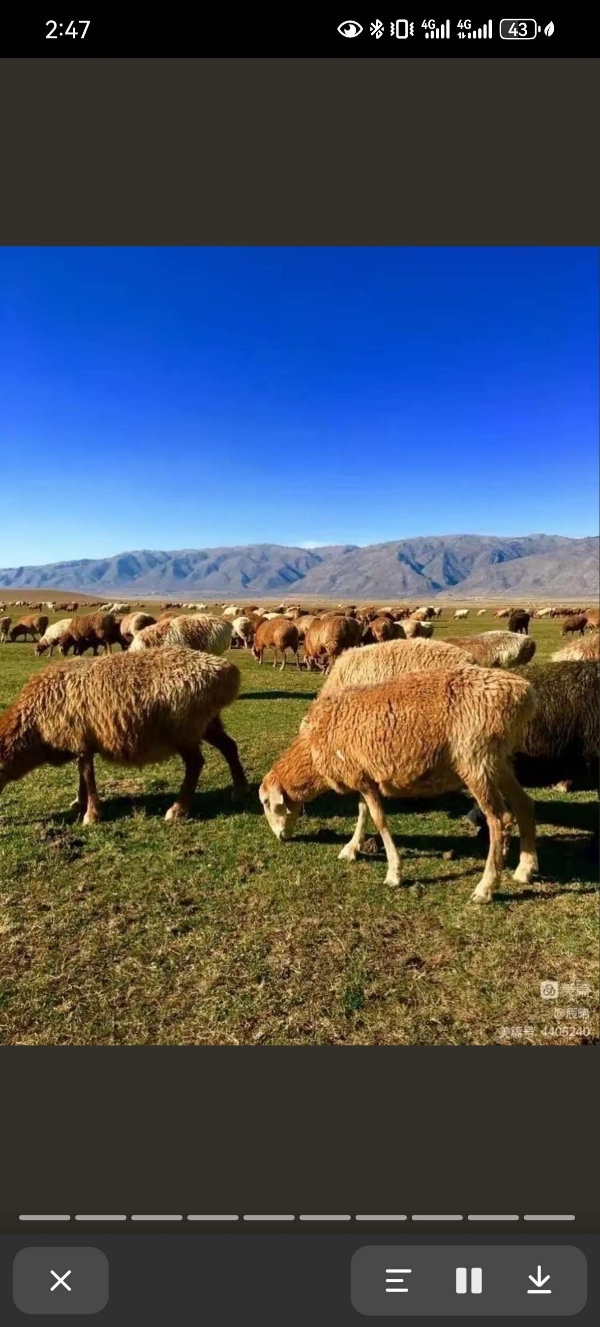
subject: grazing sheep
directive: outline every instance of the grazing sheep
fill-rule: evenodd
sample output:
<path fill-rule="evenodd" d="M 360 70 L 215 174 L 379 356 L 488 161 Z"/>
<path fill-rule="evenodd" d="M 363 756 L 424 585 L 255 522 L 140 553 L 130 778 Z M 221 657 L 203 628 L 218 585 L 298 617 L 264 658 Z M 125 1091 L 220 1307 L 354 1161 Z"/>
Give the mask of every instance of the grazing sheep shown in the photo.
<path fill-rule="evenodd" d="M 510 616 L 508 622 L 508 631 L 514 633 L 527 635 L 531 616 L 526 610 L 515 610 Z"/>
<path fill-rule="evenodd" d="M 324 683 L 320 693 L 321 697 L 346 686 L 371 686 L 390 680 L 407 672 L 459 668 L 470 668 L 474 666 L 464 651 L 445 643 L 418 638 L 405 641 L 398 640 L 347 650 L 334 663 Z"/>
<path fill-rule="evenodd" d="M 555 614 L 555 610 L 550 607 L 545 607 L 547 608 L 540 609 L 536 611 L 535 616 L 536 618 L 540 618 L 553 617 Z"/>
<path fill-rule="evenodd" d="M 471 636 L 446 638 L 447 643 L 452 644 L 465 651 L 473 661 L 487 668 L 499 667 L 505 668 L 527 663 L 532 659 L 536 649 L 536 642 L 530 637 L 499 630 L 495 630 Z"/>
<path fill-rule="evenodd" d="M 251 647 L 254 634 L 254 625 L 251 619 L 247 616 L 242 615 L 234 620 L 232 624 L 232 639 L 231 644 L 233 648 L 234 642 L 239 642 L 244 648 L 248 649 Z"/>
<path fill-rule="evenodd" d="M 574 641 L 570 644 L 560 649 L 552 654 L 551 658 L 553 662 L 584 660 L 597 659 L 600 657 L 600 638 L 597 633 L 583 638 L 577 642 Z"/>
<path fill-rule="evenodd" d="M 426 638 L 430 638 L 433 633 L 433 625 L 429 622 L 421 622 L 409 617 L 402 622 L 405 638 L 409 639 L 417 637 Z"/>
<path fill-rule="evenodd" d="M 589 608 L 585 610 L 585 615 L 587 619 L 587 627 L 593 630 L 598 629 L 600 622 L 600 611 L 596 608 Z"/>
<path fill-rule="evenodd" d="M 68 629 L 62 636 L 59 645 L 60 654 L 66 656 L 71 648 L 76 656 L 82 655 L 90 647 L 95 657 L 98 647 L 103 646 L 109 654 L 113 644 L 119 644 L 122 650 L 126 650 L 126 642 L 121 636 L 119 623 L 112 613 L 98 612 L 92 615 L 72 618 Z"/>
<path fill-rule="evenodd" d="M 315 619 L 314 615 L 310 614 L 304 614 L 295 620 L 294 626 L 295 625 L 298 633 L 299 641 L 303 642 L 309 628 Z"/>
<path fill-rule="evenodd" d="M 586 615 L 579 615 L 568 617 L 562 628 L 561 635 L 580 633 L 582 637 L 588 622 Z"/>
<path fill-rule="evenodd" d="M 224 731 L 219 712 L 237 698 L 241 674 L 232 662 L 178 648 L 119 655 L 49 666 L 30 678 L 11 707 L 0 716 L 0 792 L 9 781 L 17 780 L 44 764 L 61 765 L 77 758 L 79 766 L 79 793 L 74 805 L 86 825 L 101 818 L 94 773 L 94 755 L 116 762 L 138 766 L 163 761 L 179 753 L 185 765 L 185 776 L 178 798 L 165 817 L 170 821 L 187 815 L 204 761 L 200 749 L 204 739 L 221 751 L 230 767 L 237 795 L 243 795 L 248 788 L 235 743 Z"/>
<path fill-rule="evenodd" d="M 39 637 L 43 636 L 48 625 L 49 620 L 47 615 L 41 614 L 24 617 L 10 630 L 10 640 L 15 642 L 21 635 L 25 639 L 29 636 L 35 641 Z"/>
<path fill-rule="evenodd" d="M 178 646 L 219 656 L 229 648 L 232 632 L 232 625 L 230 621 L 204 615 L 181 615 L 160 621 L 136 634 L 130 646 L 130 653 L 158 646 Z"/>
<path fill-rule="evenodd" d="M 487 610 L 485 608 L 481 608 L 483 609 L 478 610 L 476 616 L 484 616 Z"/>
<path fill-rule="evenodd" d="M 316 619 L 305 633 L 305 658 L 308 669 L 317 668 L 327 669 L 335 659 L 345 650 L 359 643 L 362 632 L 361 623 L 356 619 L 334 614 L 330 618 Z"/>
<path fill-rule="evenodd" d="M 41 655 L 49 651 L 49 657 L 51 657 L 55 648 L 60 645 L 62 638 L 69 630 L 71 623 L 71 618 L 63 618 L 47 627 L 43 637 L 34 645 L 35 655 Z"/>
<path fill-rule="evenodd" d="M 260 797 L 269 825 L 280 840 L 290 837 L 302 804 L 330 788 L 341 794 L 357 790 L 361 798 L 356 831 L 339 856 L 354 862 L 364 841 L 367 811 L 383 841 L 388 863 L 387 884 L 400 884 L 400 861 L 378 797 L 432 797 L 467 786 L 484 812 L 489 827 L 490 848 L 483 876 L 472 896 L 473 901 L 489 902 L 500 880 L 503 862 L 503 827 L 507 804 L 518 820 L 521 837 L 520 859 L 514 879 L 527 884 L 537 867 L 533 805 L 512 773 L 509 758 L 536 706 L 532 686 L 513 674 L 472 667 L 407 674 L 376 686 L 344 688 L 318 698 L 309 709 L 306 725 L 261 783 Z"/>
<path fill-rule="evenodd" d="M 504 608 L 499 610 L 494 613 L 494 617 L 498 619 L 509 618 L 512 610 L 509 608 Z"/>
<path fill-rule="evenodd" d="M 127 613 L 122 619 L 120 625 L 121 636 L 129 646 L 135 635 L 142 630 L 147 627 L 155 624 L 156 620 L 152 615 L 141 611 Z"/>
<path fill-rule="evenodd" d="M 227 605 L 223 610 L 222 617 L 234 619 L 240 616 L 241 612 L 240 607 L 233 605 Z"/>
<path fill-rule="evenodd" d="M 367 624 L 363 634 L 362 639 L 365 644 L 371 644 L 390 640 L 394 639 L 394 630 L 395 626 L 394 621 L 386 615 L 375 619 Z"/>
<path fill-rule="evenodd" d="M 4 616 L 0 618 L 0 643 L 6 643 L 9 638 L 9 633 L 12 620 L 11 616 Z"/>
<path fill-rule="evenodd" d="M 78 602 L 71 602 L 64 605 L 64 611 L 71 614 L 77 612 L 79 606 Z"/>
<path fill-rule="evenodd" d="M 470 610 L 468 608 L 464 609 L 458 609 L 454 612 L 453 616 L 455 620 L 463 620 L 467 618 Z"/>
<path fill-rule="evenodd" d="M 297 668 L 300 668 L 299 645 L 299 638 L 296 625 L 280 614 L 260 623 L 254 633 L 253 654 L 261 666 L 265 649 L 270 649 L 274 650 L 273 668 L 277 663 L 278 651 L 281 651 L 282 659 L 280 671 L 284 671 L 286 660 L 286 652 L 289 648 L 295 656 Z"/>
<path fill-rule="evenodd" d="M 544 664 L 532 664 L 518 670 L 515 675 L 531 683 L 536 695 L 536 710 L 524 729 L 516 747 L 513 761 L 516 778 L 527 787 L 542 787 L 562 785 L 564 792 L 573 788 L 597 791 L 600 773 L 600 692 L 598 662 L 589 660 L 577 662 L 556 662 Z M 479 810 L 475 806 L 466 818 L 473 824 L 480 827 L 480 833 L 485 839 L 485 830 Z M 598 828 L 597 823 L 590 847 L 597 860 Z"/>
<path fill-rule="evenodd" d="M 129 614 L 131 610 L 129 603 L 117 603 L 117 602 L 110 605 L 108 611 L 113 613 L 114 615 Z"/>

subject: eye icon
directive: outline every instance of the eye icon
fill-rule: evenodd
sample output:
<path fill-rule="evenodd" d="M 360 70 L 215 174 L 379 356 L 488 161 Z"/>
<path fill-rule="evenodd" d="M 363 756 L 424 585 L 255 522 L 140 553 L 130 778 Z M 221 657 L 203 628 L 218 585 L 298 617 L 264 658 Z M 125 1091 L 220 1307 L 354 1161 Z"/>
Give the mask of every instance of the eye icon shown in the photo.
<path fill-rule="evenodd" d="M 361 34 L 364 28 L 356 21 L 349 20 L 343 22 L 338 26 L 337 31 L 344 37 L 353 38 Z"/>

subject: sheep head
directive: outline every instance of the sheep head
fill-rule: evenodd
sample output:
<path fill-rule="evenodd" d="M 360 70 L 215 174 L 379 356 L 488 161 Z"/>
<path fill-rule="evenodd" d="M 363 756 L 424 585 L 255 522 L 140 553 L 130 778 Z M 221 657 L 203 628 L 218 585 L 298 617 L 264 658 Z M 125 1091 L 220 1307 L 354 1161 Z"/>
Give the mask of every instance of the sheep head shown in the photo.
<path fill-rule="evenodd" d="M 289 797 L 271 770 L 263 780 L 260 786 L 259 795 L 269 826 L 280 841 L 287 841 L 293 833 L 302 804 L 293 801 Z"/>

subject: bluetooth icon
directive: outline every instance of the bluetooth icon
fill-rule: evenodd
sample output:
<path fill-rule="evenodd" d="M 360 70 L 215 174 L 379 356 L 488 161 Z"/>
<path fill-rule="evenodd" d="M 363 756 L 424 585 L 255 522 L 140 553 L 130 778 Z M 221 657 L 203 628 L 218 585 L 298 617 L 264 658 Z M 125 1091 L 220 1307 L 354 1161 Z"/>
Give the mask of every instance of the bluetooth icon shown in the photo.
<path fill-rule="evenodd" d="M 370 28 L 370 34 L 377 39 L 381 38 L 384 33 L 384 25 L 381 20 L 377 20 L 371 23 Z"/>

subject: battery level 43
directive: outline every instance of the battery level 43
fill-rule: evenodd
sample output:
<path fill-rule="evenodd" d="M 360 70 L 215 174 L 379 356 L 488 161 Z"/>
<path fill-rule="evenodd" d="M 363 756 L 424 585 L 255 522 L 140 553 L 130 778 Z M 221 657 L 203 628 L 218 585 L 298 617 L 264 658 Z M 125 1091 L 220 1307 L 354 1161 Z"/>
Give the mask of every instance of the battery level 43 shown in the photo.
<path fill-rule="evenodd" d="M 500 21 L 500 37 L 505 40 L 530 40 L 536 37 L 540 28 L 535 19 L 531 18 L 523 19 L 517 19 L 505 18 Z"/>

